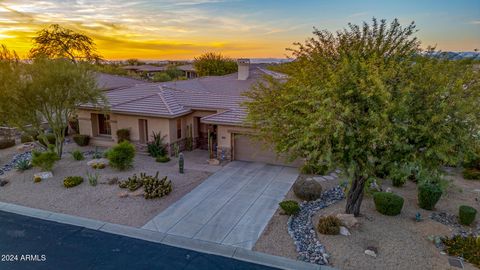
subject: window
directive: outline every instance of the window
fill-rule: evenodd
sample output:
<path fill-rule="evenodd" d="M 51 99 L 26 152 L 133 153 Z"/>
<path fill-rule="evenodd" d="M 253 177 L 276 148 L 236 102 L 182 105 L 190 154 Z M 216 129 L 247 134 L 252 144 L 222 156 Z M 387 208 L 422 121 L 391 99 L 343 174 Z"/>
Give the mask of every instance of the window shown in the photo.
<path fill-rule="evenodd" d="M 177 127 L 177 139 L 180 139 L 182 136 L 182 123 L 181 119 L 177 119 L 177 123 L 176 121 Z"/>
<path fill-rule="evenodd" d="M 97 132 L 101 135 L 111 135 L 111 129 L 109 119 L 110 121 L 110 115 L 98 114 L 98 118 L 99 132 Z"/>

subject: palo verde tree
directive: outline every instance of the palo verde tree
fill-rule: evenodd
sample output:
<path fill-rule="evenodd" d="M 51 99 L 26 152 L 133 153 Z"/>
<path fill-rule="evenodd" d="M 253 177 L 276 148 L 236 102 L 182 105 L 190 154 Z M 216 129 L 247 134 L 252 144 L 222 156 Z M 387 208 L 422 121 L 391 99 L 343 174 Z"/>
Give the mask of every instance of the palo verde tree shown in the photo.
<path fill-rule="evenodd" d="M 195 69 L 199 76 L 217 76 L 224 75 L 236 72 L 238 68 L 236 63 L 234 60 L 224 56 L 219 53 L 209 52 L 196 57 L 195 58 L 193 64 Z"/>
<path fill-rule="evenodd" d="M 13 126 L 26 132 L 33 132 L 39 134 L 39 138 L 49 145 L 48 141 L 42 129 L 42 123 L 46 120 L 55 137 L 54 149 L 58 156 L 62 156 L 65 133 L 68 123 L 68 119 L 74 116 L 76 109 L 82 104 L 88 103 L 103 107 L 106 102 L 104 95 L 97 87 L 94 72 L 84 63 L 74 63 L 65 59 L 50 59 L 41 57 L 33 60 L 32 64 L 25 64 L 17 66 L 11 65 L 13 82 L 17 82 L 12 88 L 5 89 L 0 85 L 0 91 L 6 95 L 1 98 L 7 100 L 10 105 L 5 105 L 4 102 L 0 103 L 0 111 L 7 113 L 6 121 L 8 125 Z"/>
<path fill-rule="evenodd" d="M 325 164 L 342 168 L 351 181 L 347 196 L 346 213 L 359 215 L 365 184 L 384 164 L 414 163 L 429 170 L 439 170 L 440 165 L 460 159 L 462 151 L 467 151 L 470 145 L 478 141 L 479 127 L 479 85 L 478 74 L 473 71 L 471 63 L 434 58 L 421 52 L 420 43 L 414 35 L 416 31 L 414 23 L 402 27 L 396 19 L 389 24 L 384 20 L 378 21 L 374 18 L 371 24 L 355 25 L 350 23 L 347 28 L 335 33 L 315 29 L 314 36 L 303 43 L 296 43 L 297 48 L 292 50 L 295 61 L 288 66 L 289 79 L 285 82 L 279 82 L 269 77 L 246 94 L 250 99 L 246 103 L 249 124 L 258 130 L 259 135 L 273 143 L 277 152 L 288 153 L 291 159 L 304 158 L 308 164 Z"/>
<path fill-rule="evenodd" d="M 36 37 L 33 38 L 34 46 L 30 51 L 30 57 L 35 58 L 45 56 L 52 59 L 59 58 L 63 58 L 71 60 L 73 62 L 83 61 L 92 62 L 98 62 L 102 57 L 96 53 L 95 43 L 94 43 L 93 39 L 88 36 L 63 27 L 57 24 L 53 24 L 48 27 L 38 32 Z"/>

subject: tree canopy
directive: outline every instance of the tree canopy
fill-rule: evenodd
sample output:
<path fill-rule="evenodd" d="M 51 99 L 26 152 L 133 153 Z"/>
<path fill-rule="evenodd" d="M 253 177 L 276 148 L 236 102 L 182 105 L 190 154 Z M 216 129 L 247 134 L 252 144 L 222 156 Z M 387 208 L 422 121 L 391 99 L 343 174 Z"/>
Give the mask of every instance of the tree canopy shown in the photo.
<path fill-rule="evenodd" d="M 95 43 L 94 43 L 93 39 L 88 36 L 63 27 L 57 24 L 53 24 L 48 27 L 38 32 L 36 37 L 33 38 L 34 46 L 30 51 L 30 57 L 35 58 L 43 56 L 50 58 L 62 58 L 69 59 L 74 62 L 82 61 L 95 62 L 101 61 L 101 56 L 96 53 Z"/>
<path fill-rule="evenodd" d="M 393 172 L 393 168 L 411 164 L 430 172 L 437 172 L 442 164 L 456 162 L 478 142 L 480 109 L 477 104 L 480 100 L 478 73 L 473 70 L 470 60 L 452 61 L 441 58 L 428 57 L 434 49 L 425 54 L 421 52 L 420 43 L 415 36 L 415 23 L 402 27 L 396 19 L 389 24 L 384 20 L 379 21 L 374 18 L 371 24 L 356 25 L 350 24 L 344 29 L 335 33 L 315 29 L 314 36 L 303 43 L 296 43 L 296 48 L 291 50 L 295 61 L 288 65 L 289 80 L 284 83 L 269 78 L 246 94 L 250 99 L 246 104 L 248 111 L 248 120 L 258 131 L 260 135 L 273 143 L 277 152 L 289 154 L 292 160 L 298 157 L 304 158 L 308 164 L 325 164 L 331 167 L 340 167 L 351 180 L 347 197 L 346 212 L 359 215 L 365 182 L 383 169 L 387 175 Z"/>
<path fill-rule="evenodd" d="M 6 123 L 25 132 L 40 134 L 40 138 L 48 145 L 47 139 L 43 136 L 42 123 L 46 120 L 56 139 L 54 149 L 60 158 L 62 154 L 65 132 L 69 119 L 74 116 L 79 105 L 88 103 L 104 107 L 106 103 L 103 93 L 97 88 L 95 76 L 87 64 L 76 63 L 63 59 L 50 59 L 41 57 L 34 59 L 31 64 L 24 64 L 4 66 L 1 71 L 8 70 L 11 81 L 10 85 L 0 84 L 0 91 L 3 95 L 1 100 L 9 102 L 0 102 L 0 110 L 5 116 Z"/>
<path fill-rule="evenodd" d="M 236 72 L 238 68 L 236 63 L 234 60 L 224 56 L 219 53 L 209 52 L 194 58 L 194 65 L 195 69 L 199 76 L 217 76 L 224 75 Z"/>

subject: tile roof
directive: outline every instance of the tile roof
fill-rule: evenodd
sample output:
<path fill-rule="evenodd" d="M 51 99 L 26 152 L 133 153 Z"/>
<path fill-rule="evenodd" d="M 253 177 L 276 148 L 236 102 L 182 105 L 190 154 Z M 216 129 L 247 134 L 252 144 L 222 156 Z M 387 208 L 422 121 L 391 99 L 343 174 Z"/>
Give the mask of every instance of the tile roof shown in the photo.
<path fill-rule="evenodd" d="M 167 67 L 163 66 L 144 65 L 136 65 L 138 66 L 132 65 L 134 66 L 123 66 L 122 69 L 139 71 L 150 72 L 158 72 L 165 71 Z"/>
<path fill-rule="evenodd" d="M 243 81 L 237 79 L 237 73 L 223 76 L 217 76 L 205 77 L 189 80 L 160 83 L 146 83 L 136 84 L 132 86 L 114 89 L 105 92 L 111 111 L 119 113 L 142 115 L 148 115 L 171 118 L 190 113 L 193 110 L 210 110 L 216 113 L 201 118 L 202 122 L 229 125 L 242 125 L 247 114 L 246 110 L 241 104 L 248 99 L 241 94 L 249 89 L 260 80 L 264 74 L 269 74 L 251 64 L 250 75 L 248 79 Z M 87 103 L 81 107 L 91 108 Z"/>
<path fill-rule="evenodd" d="M 130 78 L 116 75 L 112 75 L 103 73 L 96 73 L 96 78 L 98 87 L 103 90 L 109 90 L 118 88 L 123 87 L 130 87 L 139 84 L 145 83 L 145 81 Z"/>

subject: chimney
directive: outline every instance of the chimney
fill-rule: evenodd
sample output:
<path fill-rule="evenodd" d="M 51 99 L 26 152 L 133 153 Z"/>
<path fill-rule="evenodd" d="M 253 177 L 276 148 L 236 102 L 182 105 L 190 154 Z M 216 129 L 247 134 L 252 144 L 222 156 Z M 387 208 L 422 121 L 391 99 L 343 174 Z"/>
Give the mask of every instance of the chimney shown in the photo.
<path fill-rule="evenodd" d="M 249 59 L 241 58 L 237 60 L 238 68 L 238 80 L 247 80 L 249 76 L 250 66 L 250 61 Z"/>

